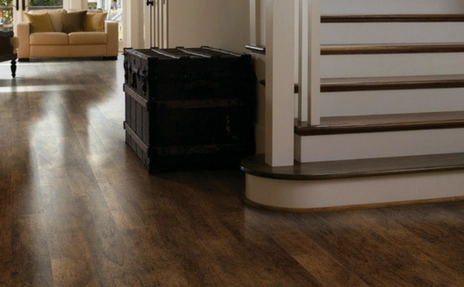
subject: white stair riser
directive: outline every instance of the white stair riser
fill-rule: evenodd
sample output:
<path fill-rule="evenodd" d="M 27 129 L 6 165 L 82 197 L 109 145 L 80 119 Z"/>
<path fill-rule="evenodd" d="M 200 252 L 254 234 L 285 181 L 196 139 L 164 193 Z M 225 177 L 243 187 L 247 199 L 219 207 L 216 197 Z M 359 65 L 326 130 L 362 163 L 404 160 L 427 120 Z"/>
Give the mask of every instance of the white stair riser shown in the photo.
<path fill-rule="evenodd" d="M 459 42 L 464 39 L 464 23 L 326 23 L 321 25 L 321 44 L 350 44 L 399 43 L 414 43 Z"/>
<path fill-rule="evenodd" d="M 416 155 L 436 154 L 455 153 L 464 152 L 464 129 L 460 128 L 456 129 L 422 130 L 407 131 L 387 132 L 328 135 L 304 136 L 295 135 L 295 159 L 302 163 L 323 161 L 390 157 Z"/>
<path fill-rule="evenodd" d="M 444 112 L 464 110 L 464 88 L 449 88 L 445 89 L 404 90 L 365 91 L 321 93 L 321 116 L 345 116 L 364 115 L 387 114 L 413 113 L 434 112 Z"/>
<path fill-rule="evenodd" d="M 330 55 L 322 56 L 321 61 L 321 78 L 368 77 L 414 76 L 415 75 L 442 75 L 464 74 L 464 53 L 427 53 L 425 54 L 382 54 L 360 55 Z"/>
<path fill-rule="evenodd" d="M 246 190 L 245 195 L 246 199 L 263 207 L 278 210 L 307 212 L 314 211 L 361 208 L 366 207 L 375 207 L 393 205 L 410 204 L 416 202 L 426 202 L 453 201 L 464 197 L 464 171 L 451 171 L 449 172 L 436 172 L 389 176 L 310 181 L 298 180 L 282 180 L 258 177 L 246 174 Z"/>
<path fill-rule="evenodd" d="M 322 15 L 330 15 L 335 14 L 339 15 L 354 14 L 428 14 L 432 13 L 437 14 L 457 14 L 464 13 L 464 6 L 462 0 L 410 0 L 406 1 L 402 0 L 390 0 L 386 1 L 376 0 L 351 0 L 348 2 L 340 0 L 325 0 L 320 2 Z"/>

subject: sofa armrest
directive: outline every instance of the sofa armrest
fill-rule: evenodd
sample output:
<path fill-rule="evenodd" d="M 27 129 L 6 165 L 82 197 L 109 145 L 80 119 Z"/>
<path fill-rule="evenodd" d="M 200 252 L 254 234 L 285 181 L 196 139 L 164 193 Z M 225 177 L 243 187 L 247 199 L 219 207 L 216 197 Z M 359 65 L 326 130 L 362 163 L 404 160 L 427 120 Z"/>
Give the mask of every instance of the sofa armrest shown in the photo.
<path fill-rule="evenodd" d="M 106 56 L 109 57 L 115 57 L 118 55 L 119 47 L 119 40 L 118 33 L 119 23 L 114 21 L 105 21 L 105 30 L 107 34 L 107 47 Z"/>
<path fill-rule="evenodd" d="M 30 56 L 29 37 L 30 31 L 30 27 L 29 23 L 25 22 L 21 22 L 16 25 L 16 35 L 19 40 L 19 46 L 17 50 L 18 58 L 21 59 L 28 59 Z"/>

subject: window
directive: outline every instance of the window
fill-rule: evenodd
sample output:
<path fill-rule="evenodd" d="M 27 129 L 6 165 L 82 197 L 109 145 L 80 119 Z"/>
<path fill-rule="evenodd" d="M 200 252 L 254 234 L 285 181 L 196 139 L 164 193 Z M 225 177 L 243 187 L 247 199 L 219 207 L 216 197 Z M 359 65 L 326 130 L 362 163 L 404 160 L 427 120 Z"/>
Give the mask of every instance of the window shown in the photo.
<path fill-rule="evenodd" d="M 54 8 L 58 9 L 63 7 L 63 0 L 29 0 L 29 9 L 50 9 Z"/>
<path fill-rule="evenodd" d="M 9 0 L 0 0 L 0 30 L 7 31 L 13 30 L 14 23 L 16 18 L 21 19 L 22 13 L 29 10 L 40 9 L 58 9 L 63 7 L 63 0 L 21 0 L 17 1 Z M 14 4 L 19 6 L 15 8 Z"/>
<path fill-rule="evenodd" d="M 12 30 L 13 26 L 13 1 L 11 0 L 0 0 L 0 31 L 8 31 Z"/>

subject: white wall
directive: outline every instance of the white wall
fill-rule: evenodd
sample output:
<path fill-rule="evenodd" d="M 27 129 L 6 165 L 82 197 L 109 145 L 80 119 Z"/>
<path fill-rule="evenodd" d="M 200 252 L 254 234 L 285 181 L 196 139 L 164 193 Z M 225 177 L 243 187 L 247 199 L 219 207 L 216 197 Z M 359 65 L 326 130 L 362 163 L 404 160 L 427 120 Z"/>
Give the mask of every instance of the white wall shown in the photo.
<path fill-rule="evenodd" d="M 249 0 L 170 0 L 168 11 L 168 46 L 171 47 L 179 46 L 190 47 L 211 46 L 236 52 L 245 52 L 245 46 L 249 41 L 250 30 L 249 23 Z"/>
<path fill-rule="evenodd" d="M 144 29 L 143 25 L 144 21 L 144 13 L 147 7 L 142 1 L 134 1 L 124 0 L 122 4 L 123 6 L 123 13 L 122 17 L 123 21 L 123 47 L 130 47 L 136 49 L 146 48 L 149 46 L 145 46 L 143 33 Z"/>
<path fill-rule="evenodd" d="M 87 7 L 87 0 L 66 0 L 64 1 L 63 2 L 63 7 L 66 9 L 86 9 Z"/>

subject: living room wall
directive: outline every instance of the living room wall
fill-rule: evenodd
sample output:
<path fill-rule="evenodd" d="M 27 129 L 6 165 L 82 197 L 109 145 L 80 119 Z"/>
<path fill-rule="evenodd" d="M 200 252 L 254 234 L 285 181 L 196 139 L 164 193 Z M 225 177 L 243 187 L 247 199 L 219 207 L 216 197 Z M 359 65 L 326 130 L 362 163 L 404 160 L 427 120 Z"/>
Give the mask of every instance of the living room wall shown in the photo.
<path fill-rule="evenodd" d="M 170 0 L 168 11 L 168 27 L 169 31 L 168 42 L 168 47 L 183 46 L 196 47 L 204 45 L 220 48 L 237 52 L 245 52 L 245 44 L 249 44 L 250 34 L 249 24 L 250 22 L 250 7 L 249 0 L 223 0 L 219 1 L 215 0 Z"/>

